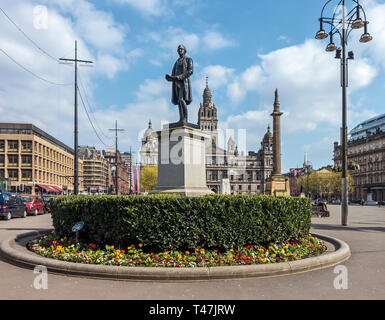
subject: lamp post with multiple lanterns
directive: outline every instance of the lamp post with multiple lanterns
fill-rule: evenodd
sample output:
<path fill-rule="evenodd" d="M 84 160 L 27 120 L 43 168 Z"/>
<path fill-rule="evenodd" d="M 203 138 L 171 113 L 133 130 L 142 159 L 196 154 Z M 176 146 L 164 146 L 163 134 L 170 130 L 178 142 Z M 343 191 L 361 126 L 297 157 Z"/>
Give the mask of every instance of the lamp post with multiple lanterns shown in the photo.
<path fill-rule="evenodd" d="M 324 6 L 321 13 L 320 24 L 320 29 L 314 38 L 321 40 L 330 37 L 330 41 L 325 50 L 331 52 L 336 51 L 335 59 L 340 59 L 341 63 L 341 76 L 342 98 L 342 127 L 341 136 L 342 158 L 342 173 L 341 206 L 341 224 L 347 226 L 348 208 L 348 189 L 347 166 L 347 104 L 346 89 L 348 85 L 348 60 L 354 59 L 354 53 L 349 51 L 346 58 L 346 51 L 347 41 L 351 31 L 357 29 L 364 28 L 364 32 L 361 36 L 359 42 L 366 43 L 372 40 L 372 36 L 368 32 L 367 27 L 368 23 L 365 12 L 360 4 L 358 0 L 351 0 L 353 3 L 353 8 L 347 12 L 346 7 L 346 0 L 339 0 L 334 10 L 332 18 L 324 16 L 324 12 L 326 8 L 332 1 L 337 2 L 334 0 L 328 0 Z M 341 48 L 337 48 L 333 41 L 334 36 L 340 36 L 341 44 Z M 330 25 L 330 32 L 327 33 L 323 28 L 325 24 Z M 342 17 L 337 16 L 342 8 Z M 362 12 L 364 20 L 360 17 Z"/>

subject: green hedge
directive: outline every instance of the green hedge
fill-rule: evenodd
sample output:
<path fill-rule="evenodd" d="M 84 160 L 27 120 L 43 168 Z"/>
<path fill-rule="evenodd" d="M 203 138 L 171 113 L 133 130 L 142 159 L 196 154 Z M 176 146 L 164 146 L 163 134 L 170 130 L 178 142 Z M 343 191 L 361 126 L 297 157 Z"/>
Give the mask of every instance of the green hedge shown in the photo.
<path fill-rule="evenodd" d="M 98 244 L 126 245 L 143 243 L 145 248 L 153 250 L 204 248 L 228 249 L 251 244 L 259 244 L 264 245 L 300 239 L 309 233 L 311 216 L 311 205 L 310 200 L 304 198 L 284 197 L 274 197 L 262 195 L 243 196 L 231 195 L 215 195 L 200 197 L 168 196 L 76 196 L 60 197 L 51 200 L 53 225 L 56 231 L 61 237 L 73 235 L 72 226 L 79 221 L 84 221 L 84 229 L 89 241 Z"/>

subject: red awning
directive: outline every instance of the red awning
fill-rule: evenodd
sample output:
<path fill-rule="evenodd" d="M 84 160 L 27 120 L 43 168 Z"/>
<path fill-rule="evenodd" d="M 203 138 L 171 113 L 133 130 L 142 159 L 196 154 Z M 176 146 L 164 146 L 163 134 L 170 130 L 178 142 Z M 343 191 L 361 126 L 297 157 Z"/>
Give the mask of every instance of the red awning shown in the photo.
<path fill-rule="evenodd" d="M 52 192 L 56 193 L 59 192 L 63 192 L 63 190 L 61 188 L 49 185 L 39 184 L 37 184 L 35 185 L 47 191 L 48 192 Z"/>
<path fill-rule="evenodd" d="M 64 190 L 57 186 L 50 186 L 53 187 L 56 191 L 57 192 L 61 192 L 59 193 L 64 192 Z"/>
<path fill-rule="evenodd" d="M 42 184 L 36 184 L 36 186 L 41 188 L 47 191 L 49 191 L 49 190 L 46 185 Z"/>

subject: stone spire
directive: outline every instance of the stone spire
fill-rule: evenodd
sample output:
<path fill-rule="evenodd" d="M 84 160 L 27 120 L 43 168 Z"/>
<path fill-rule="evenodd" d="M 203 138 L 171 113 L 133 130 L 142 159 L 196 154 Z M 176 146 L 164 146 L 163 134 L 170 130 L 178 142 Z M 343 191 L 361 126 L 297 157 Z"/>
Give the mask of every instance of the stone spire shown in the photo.
<path fill-rule="evenodd" d="M 305 151 L 304 156 L 304 162 L 303 167 L 306 168 L 308 164 L 307 158 L 307 154 Z"/>
<path fill-rule="evenodd" d="M 148 125 L 149 126 L 147 127 L 152 129 L 152 123 L 150 118 Z"/>
<path fill-rule="evenodd" d="M 276 89 L 275 92 L 274 108 L 274 112 L 280 112 L 280 105 L 278 97 L 278 89 Z"/>
<path fill-rule="evenodd" d="M 281 175 L 281 147 L 280 126 L 280 117 L 283 113 L 280 110 L 280 104 L 278 98 L 278 89 L 276 89 L 275 92 L 274 110 L 271 116 L 273 116 L 273 175 Z"/>
<path fill-rule="evenodd" d="M 206 86 L 203 93 L 203 105 L 206 106 L 207 106 L 211 104 L 211 100 L 212 96 L 211 92 L 208 86 L 208 78 L 206 75 Z"/>

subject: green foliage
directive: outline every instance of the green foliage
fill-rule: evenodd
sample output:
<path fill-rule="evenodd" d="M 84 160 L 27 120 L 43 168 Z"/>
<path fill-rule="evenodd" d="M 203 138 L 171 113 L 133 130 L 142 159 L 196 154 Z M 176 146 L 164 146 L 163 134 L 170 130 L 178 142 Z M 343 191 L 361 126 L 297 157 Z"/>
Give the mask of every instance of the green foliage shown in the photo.
<path fill-rule="evenodd" d="M 151 165 L 147 166 L 144 166 L 141 171 L 141 189 L 146 191 L 150 191 L 155 189 L 157 185 L 158 169 L 159 168 L 155 165 Z"/>
<path fill-rule="evenodd" d="M 333 171 L 328 173 L 320 172 L 313 172 L 307 176 L 306 174 L 297 180 L 297 188 L 300 189 L 302 185 L 303 192 L 310 193 L 319 197 L 329 197 L 333 196 L 335 197 L 339 197 L 341 193 L 341 181 L 342 173 Z M 353 180 L 352 176 L 348 174 L 348 192 L 350 193 L 354 192 L 354 187 Z"/>
<path fill-rule="evenodd" d="M 85 221 L 84 231 L 89 241 L 101 245 L 105 244 L 126 245 L 134 243 L 143 243 L 145 248 L 153 250 L 204 248 L 229 249 L 252 244 L 263 245 L 293 241 L 308 235 L 310 227 L 311 209 L 310 200 L 304 198 L 284 197 L 274 197 L 262 195 L 243 196 L 239 195 L 213 195 L 201 197 L 187 197 L 174 195 L 162 196 L 70 196 L 53 199 L 51 207 L 54 227 L 59 236 L 70 236 L 72 227 L 77 221 Z"/>

